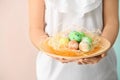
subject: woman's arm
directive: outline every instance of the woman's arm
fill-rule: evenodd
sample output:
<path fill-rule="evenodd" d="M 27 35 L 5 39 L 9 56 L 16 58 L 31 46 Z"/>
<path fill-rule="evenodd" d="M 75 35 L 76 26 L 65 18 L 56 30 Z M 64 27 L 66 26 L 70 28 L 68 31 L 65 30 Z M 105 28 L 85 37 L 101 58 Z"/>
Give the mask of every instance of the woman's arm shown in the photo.
<path fill-rule="evenodd" d="M 104 26 L 102 34 L 102 36 L 109 40 L 111 43 L 111 48 L 114 43 L 118 34 L 119 27 L 118 14 L 118 0 L 103 0 L 103 25 L 104 23 L 103 27 Z M 93 64 L 99 62 L 104 56 L 105 58 L 106 53 L 101 54 L 103 55 L 93 57 L 91 58 L 82 59 L 81 61 L 81 59 L 77 62 L 80 64 Z"/>
<path fill-rule="evenodd" d="M 35 46 L 35 47 L 39 49 L 40 43 L 43 39 L 47 37 L 47 36 L 44 29 L 45 29 L 45 24 L 44 19 L 45 9 L 44 0 L 29 0 L 29 15 L 30 29 L 30 38 L 32 42 Z"/>
<path fill-rule="evenodd" d="M 103 21 L 104 27 L 103 31 L 102 36 L 106 38 L 111 42 L 111 47 L 113 45 L 115 41 L 118 34 L 119 26 L 119 22 L 118 17 L 119 19 L 118 14 L 118 2 L 119 4 L 118 0 L 103 0 L 103 19 L 104 23 Z"/>

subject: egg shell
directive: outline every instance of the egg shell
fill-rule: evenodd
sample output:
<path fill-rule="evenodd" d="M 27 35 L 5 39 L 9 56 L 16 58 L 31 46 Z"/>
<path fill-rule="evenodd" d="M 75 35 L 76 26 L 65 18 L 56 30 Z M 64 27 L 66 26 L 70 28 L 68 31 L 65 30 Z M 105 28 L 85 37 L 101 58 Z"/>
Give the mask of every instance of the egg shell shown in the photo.
<path fill-rule="evenodd" d="M 84 52 L 87 52 L 91 50 L 91 44 L 87 43 L 88 42 L 81 41 L 79 45 L 79 49 Z"/>
<path fill-rule="evenodd" d="M 79 43 L 77 41 L 73 40 L 71 40 L 68 44 L 68 48 L 74 50 L 78 50 L 79 48 Z"/>
<path fill-rule="evenodd" d="M 69 41 L 69 39 L 65 37 L 61 37 L 63 38 L 60 38 L 59 42 L 59 46 L 62 47 L 66 47 L 68 45 Z"/>
<path fill-rule="evenodd" d="M 80 42 L 81 41 L 83 36 L 77 31 L 74 31 L 70 32 L 69 36 L 70 40 L 74 40 L 78 42 Z"/>
<path fill-rule="evenodd" d="M 91 38 L 87 36 L 86 36 L 82 38 L 82 41 L 86 42 L 90 44 L 92 44 L 92 38 Z"/>
<path fill-rule="evenodd" d="M 83 32 L 79 32 L 82 37 L 86 36 L 85 35 L 85 33 Z"/>

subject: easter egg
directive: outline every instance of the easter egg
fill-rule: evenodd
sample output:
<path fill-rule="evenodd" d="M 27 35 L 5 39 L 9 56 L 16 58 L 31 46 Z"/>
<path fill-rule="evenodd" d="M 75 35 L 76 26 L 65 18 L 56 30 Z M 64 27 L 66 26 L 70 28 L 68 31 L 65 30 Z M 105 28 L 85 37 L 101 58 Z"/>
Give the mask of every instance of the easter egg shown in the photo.
<path fill-rule="evenodd" d="M 81 41 L 79 45 L 79 49 L 84 52 L 87 52 L 91 50 L 91 44 L 87 43 L 89 42 Z"/>
<path fill-rule="evenodd" d="M 65 37 L 61 38 L 60 38 L 59 42 L 59 46 L 62 47 L 64 47 L 68 45 L 69 41 L 69 39 Z"/>
<path fill-rule="evenodd" d="M 73 31 L 69 33 L 69 36 L 70 40 L 74 40 L 78 42 L 80 42 L 81 41 L 84 34 L 76 31 Z"/>
<path fill-rule="evenodd" d="M 73 50 L 77 50 L 79 47 L 79 43 L 77 41 L 73 40 L 71 40 L 68 44 L 68 48 Z"/>
<path fill-rule="evenodd" d="M 86 36 L 85 35 L 85 33 L 83 32 L 79 32 L 82 37 Z"/>
<path fill-rule="evenodd" d="M 92 44 L 92 38 L 86 36 L 82 38 L 82 41 L 86 42 L 90 44 Z"/>

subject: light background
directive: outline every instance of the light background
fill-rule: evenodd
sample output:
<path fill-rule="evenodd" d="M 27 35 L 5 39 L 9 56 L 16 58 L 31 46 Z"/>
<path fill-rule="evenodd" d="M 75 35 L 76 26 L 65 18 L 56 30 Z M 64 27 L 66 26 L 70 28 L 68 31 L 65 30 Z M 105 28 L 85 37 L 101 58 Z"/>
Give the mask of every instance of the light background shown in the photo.
<path fill-rule="evenodd" d="M 35 65 L 35 61 L 37 52 L 38 52 L 31 43 L 29 39 L 29 35 L 28 14 L 28 0 L 0 0 L 0 80 L 36 80 Z M 118 60 L 118 74 L 120 79 L 120 76 L 120 42 L 120 32 L 116 42 L 114 46 L 115 48 Z"/>

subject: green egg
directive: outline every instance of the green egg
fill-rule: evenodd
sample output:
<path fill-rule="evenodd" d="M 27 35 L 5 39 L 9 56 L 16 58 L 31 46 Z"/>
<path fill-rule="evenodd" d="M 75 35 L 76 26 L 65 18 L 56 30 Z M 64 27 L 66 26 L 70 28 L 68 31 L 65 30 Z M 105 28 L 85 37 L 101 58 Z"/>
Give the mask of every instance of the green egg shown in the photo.
<path fill-rule="evenodd" d="M 92 44 L 92 38 L 91 38 L 87 36 L 86 36 L 82 38 L 82 41 L 89 42 L 87 43 Z"/>
<path fill-rule="evenodd" d="M 86 36 L 85 35 L 85 33 L 83 32 L 79 32 L 82 37 Z"/>
<path fill-rule="evenodd" d="M 77 31 L 72 31 L 71 33 L 70 31 L 69 38 L 70 40 L 74 40 L 78 42 L 80 42 L 81 41 L 83 36 L 84 36 L 84 34 Z"/>

